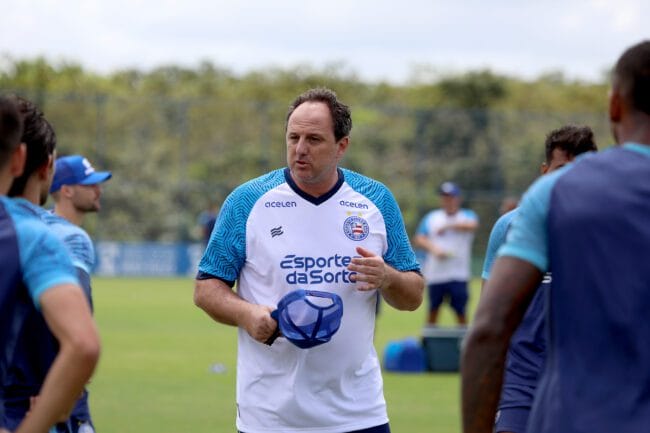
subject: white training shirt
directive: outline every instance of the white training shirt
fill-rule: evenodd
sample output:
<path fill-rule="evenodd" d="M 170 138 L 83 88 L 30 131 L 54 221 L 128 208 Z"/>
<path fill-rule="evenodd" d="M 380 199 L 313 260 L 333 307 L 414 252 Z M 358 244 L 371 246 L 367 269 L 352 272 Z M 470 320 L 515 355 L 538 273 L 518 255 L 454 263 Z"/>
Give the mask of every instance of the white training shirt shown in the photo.
<path fill-rule="evenodd" d="M 379 361 L 373 343 L 377 291 L 358 291 L 350 280 L 350 273 L 346 268 L 359 245 L 383 257 L 386 262 L 400 271 L 420 271 L 408 239 L 397 203 L 388 189 L 382 184 L 348 170 L 339 169 L 339 182 L 330 193 L 316 199 L 301 192 L 290 178 L 288 169 L 280 169 L 241 185 L 225 201 L 206 251 L 199 266 L 199 278 L 215 277 L 228 282 L 237 281 L 237 291 L 241 297 L 252 303 L 275 306 L 284 294 L 299 288 L 333 292 L 342 297 L 344 310 L 340 328 L 328 343 L 309 349 L 300 349 L 280 336 L 271 347 L 255 341 L 240 327 L 238 337 L 237 390 L 237 428 L 245 433 L 290 432 L 332 433 L 357 430 L 388 423 Z"/>
<path fill-rule="evenodd" d="M 451 216 L 442 209 L 437 209 L 429 212 L 422 220 L 418 229 L 417 233 L 428 237 L 430 241 L 446 252 L 451 256 L 440 260 L 432 254 L 426 254 L 422 268 L 423 274 L 428 284 L 452 281 L 469 281 L 471 272 L 470 268 L 471 262 L 471 248 L 474 237 L 474 231 L 446 230 L 442 234 L 438 234 L 439 229 L 449 224 L 462 223 L 478 221 L 477 215 L 471 210 L 463 208 Z"/>

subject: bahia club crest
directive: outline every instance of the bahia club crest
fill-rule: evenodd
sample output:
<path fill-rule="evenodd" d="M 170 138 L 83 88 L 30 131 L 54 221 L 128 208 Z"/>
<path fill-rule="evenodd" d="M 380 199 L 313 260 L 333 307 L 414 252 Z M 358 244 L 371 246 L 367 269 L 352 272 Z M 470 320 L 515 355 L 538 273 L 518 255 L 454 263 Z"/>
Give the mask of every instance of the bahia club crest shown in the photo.
<path fill-rule="evenodd" d="M 368 224 L 366 220 L 358 216 L 349 216 L 344 222 L 343 226 L 343 230 L 346 236 L 350 239 L 354 241 L 359 241 L 363 240 L 368 236 L 369 232 L 369 228 Z"/>

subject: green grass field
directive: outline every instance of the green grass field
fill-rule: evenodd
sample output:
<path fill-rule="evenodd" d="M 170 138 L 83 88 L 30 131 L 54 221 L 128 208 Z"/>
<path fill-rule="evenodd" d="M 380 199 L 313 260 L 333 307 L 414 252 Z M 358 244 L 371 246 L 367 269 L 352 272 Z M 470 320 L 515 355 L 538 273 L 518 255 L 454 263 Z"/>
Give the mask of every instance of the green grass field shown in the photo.
<path fill-rule="evenodd" d="M 153 279 L 97 278 L 93 281 L 95 313 L 103 343 L 102 359 L 90 386 L 92 414 L 99 433 L 210 433 L 234 432 L 235 404 L 236 328 L 218 324 L 193 305 L 193 281 L 189 279 Z M 422 432 L 457 433 L 460 429 L 459 406 L 459 375 L 438 373 L 412 374 L 384 373 L 385 391 L 392 430 L 397 433 L 403 432 L 416 433 Z M 419 335 L 425 316 L 425 305 L 415 312 L 399 312 L 384 304 L 377 324 L 376 349 L 381 358 L 388 341 Z M 441 324 L 454 324 L 450 310 L 446 306 L 441 313 Z M 470 317 L 478 300 L 477 282 L 474 282 L 470 302 Z"/>

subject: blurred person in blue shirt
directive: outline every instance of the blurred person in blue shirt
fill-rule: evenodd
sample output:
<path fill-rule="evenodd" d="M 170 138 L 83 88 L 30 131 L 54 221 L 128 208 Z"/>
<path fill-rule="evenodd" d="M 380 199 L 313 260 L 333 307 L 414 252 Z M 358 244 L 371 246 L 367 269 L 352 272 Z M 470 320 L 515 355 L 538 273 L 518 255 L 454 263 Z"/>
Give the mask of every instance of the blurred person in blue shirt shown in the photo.
<path fill-rule="evenodd" d="M 63 244 L 62 250 L 70 257 L 80 283 L 88 297 L 90 292 L 89 280 L 89 269 L 79 265 L 79 251 L 83 245 L 72 231 L 64 226 L 74 226 L 35 205 L 44 205 L 53 178 L 56 149 L 56 135 L 53 128 L 37 107 L 25 99 L 16 97 L 15 100 L 23 119 L 24 129 L 21 140 L 26 146 L 26 160 L 24 172 L 14 180 L 8 196 L 17 197 L 16 201 L 46 222 L 50 229 Z M 30 309 L 16 343 L 14 356 L 9 366 L 7 377 L 2 386 L 5 414 L 4 422 L 9 429 L 15 429 L 30 411 L 31 402 L 40 392 L 41 386 L 59 351 L 59 344 L 48 327 L 43 317 L 37 309 Z M 90 422 L 85 396 L 77 403 L 73 411 L 73 415 L 85 409 L 86 422 Z M 66 433 L 74 430 L 67 422 L 59 421 L 52 431 Z"/>
<path fill-rule="evenodd" d="M 28 417 L 15 427 L 6 426 L 4 395 L 0 407 L 0 432 L 15 428 L 15 433 L 34 432 L 44 433 L 69 412 L 95 368 L 99 357 L 99 338 L 87 303 L 78 282 L 75 271 L 63 245 L 40 219 L 38 207 L 24 199 L 11 199 L 6 196 L 14 180 L 22 174 L 25 168 L 27 149 L 21 138 L 23 134 L 23 119 L 15 99 L 0 96 L 0 260 L 3 264 L 3 271 L 0 275 L 0 379 L 3 389 L 8 379 L 10 364 L 16 355 L 17 345 L 29 317 L 35 311 L 41 315 L 57 340 L 59 350 L 40 386 L 38 398 L 33 399 Z M 45 183 L 50 180 L 53 160 L 48 158 L 41 171 Z"/>
<path fill-rule="evenodd" d="M 527 310 L 524 318 L 511 339 L 507 359 L 502 392 L 495 423 L 495 433 L 524 433 L 538 382 L 546 357 L 545 296 L 552 279 L 551 272 L 547 272 Z M 546 161 L 541 166 L 541 174 L 550 173 L 562 167 L 581 154 L 598 150 L 590 127 L 569 125 L 549 132 L 545 142 Z M 519 211 L 515 208 L 498 219 L 490 234 L 482 275 L 484 286 L 490 276 L 490 271 L 498 250 L 504 242 L 512 220 Z"/>
<path fill-rule="evenodd" d="M 647 325 L 647 313 L 650 309 L 650 268 L 647 262 L 650 255 L 650 171 L 650 41 L 644 41 L 626 49 L 613 70 L 608 113 L 616 146 L 600 153 L 586 156 L 537 180 L 525 194 L 483 291 L 472 327 L 466 338 L 462 358 L 462 396 L 463 428 L 466 433 L 491 433 L 499 400 L 508 345 L 546 272 L 552 271 L 552 281 L 547 293 L 547 350 L 545 366 L 537 388 L 526 431 L 530 433 L 577 432 L 603 433 L 607 432 L 634 433 L 647 430 L 650 423 L 650 329 Z"/>

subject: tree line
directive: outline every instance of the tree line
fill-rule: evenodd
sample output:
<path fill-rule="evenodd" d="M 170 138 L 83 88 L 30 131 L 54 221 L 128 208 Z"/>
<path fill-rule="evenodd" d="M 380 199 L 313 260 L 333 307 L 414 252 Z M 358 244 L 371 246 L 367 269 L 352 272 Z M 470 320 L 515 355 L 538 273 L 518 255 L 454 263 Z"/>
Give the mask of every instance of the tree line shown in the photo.
<path fill-rule="evenodd" d="M 607 76 L 599 84 L 567 80 L 560 72 L 543 75 L 532 81 L 481 70 L 415 79 L 405 84 L 365 82 L 336 64 L 318 70 L 307 66 L 290 69 L 263 69 L 239 75 L 206 61 L 194 67 L 167 65 L 146 71 L 129 69 L 99 75 L 73 62 L 52 62 L 43 58 L 16 59 L 5 56 L 0 68 L 0 87 L 4 93 L 16 93 L 36 102 L 57 130 L 59 154 L 83 153 L 100 170 L 113 170 L 114 177 L 104 186 L 103 209 L 97 217 L 90 219 L 88 230 L 95 239 L 127 241 L 187 241 L 196 240 L 196 215 L 211 202 L 220 203 L 237 184 L 285 164 L 284 123 L 288 105 L 298 94 L 311 87 L 327 86 L 352 108 L 353 126 L 350 146 L 342 165 L 377 179 L 390 186 L 400 205 L 410 234 L 426 211 L 437 205 L 437 185 L 446 180 L 455 180 L 464 190 L 465 205 L 474 209 L 482 220 L 474 252 L 481 255 L 502 197 L 520 195 L 537 175 L 544 156 L 543 143 L 548 131 L 570 123 L 591 126 L 602 149 L 612 144 L 606 117 Z"/>

